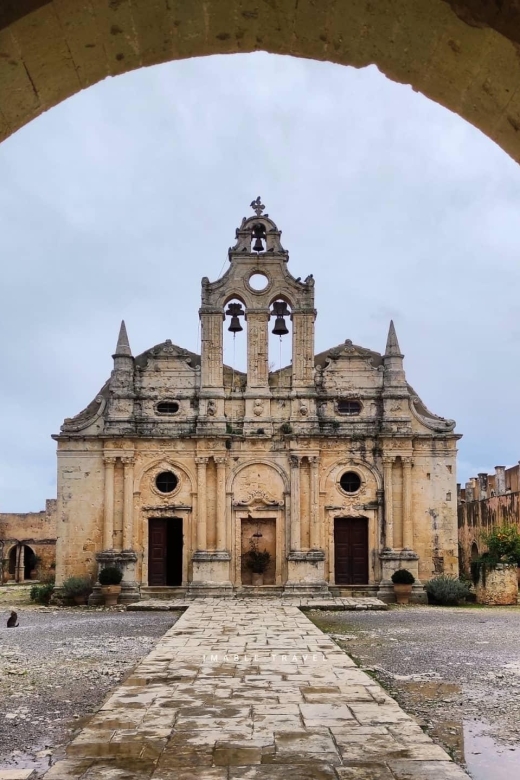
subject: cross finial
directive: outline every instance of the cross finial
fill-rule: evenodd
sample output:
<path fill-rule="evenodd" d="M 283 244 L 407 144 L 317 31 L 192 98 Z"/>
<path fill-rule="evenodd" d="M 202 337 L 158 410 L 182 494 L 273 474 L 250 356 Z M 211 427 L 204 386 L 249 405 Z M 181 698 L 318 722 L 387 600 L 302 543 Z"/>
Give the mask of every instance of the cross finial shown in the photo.
<path fill-rule="evenodd" d="M 252 201 L 250 205 L 251 207 L 255 212 L 258 217 L 262 216 L 262 212 L 264 211 L 265 207 L 261 202 L 261 197 L 259 196 L 254 200 Z"/>

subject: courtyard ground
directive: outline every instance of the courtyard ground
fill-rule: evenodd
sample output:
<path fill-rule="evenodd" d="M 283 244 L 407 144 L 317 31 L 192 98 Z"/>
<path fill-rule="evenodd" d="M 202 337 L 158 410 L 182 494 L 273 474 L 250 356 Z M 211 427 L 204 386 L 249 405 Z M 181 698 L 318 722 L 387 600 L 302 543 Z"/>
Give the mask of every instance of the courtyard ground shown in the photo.
<path fill-rule="evenodd" d="M 59 755 L 63 745 L 69 741 L 72 735 L 102 703 L 108 693 L 124 679 L 139 660 L 148 654 L 158 640 L 176 621 L 179 615 L 175 613 L 134 613 L 116 610 L 77 608 L 49 608 L 32 606 L 28 599 L 29 587 L 8 586 L 0 589 L 0 767 L 37 767 L 41 775 Z M 17 629 L 6 629 L 8 609 L 11 605 L 17 610 L 20 624 Z"/>
<path fill-rule="evenodd" d="M 312 612 L 308 614 L 319 627 L 331 634 L 364 669 L 368 669 L 409 714 L 414 715 L 432 737 L 463 766 L 466 758 L 468 770 L 476 780 L 516 780 L 520 775 L 520 607 L 410 607 L 394 607 L 386 612 L 349 613 L 333 612 Z"/>

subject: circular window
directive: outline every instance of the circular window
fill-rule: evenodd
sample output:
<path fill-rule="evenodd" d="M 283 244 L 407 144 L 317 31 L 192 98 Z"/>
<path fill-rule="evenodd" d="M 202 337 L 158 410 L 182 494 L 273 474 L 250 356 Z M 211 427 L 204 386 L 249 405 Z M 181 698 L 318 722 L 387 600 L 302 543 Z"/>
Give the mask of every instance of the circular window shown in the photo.
<path fill-rule="evenodd" d="M 356 400 L 346 399 L 338 399 L 337 405 L 338 413 L 345 415 L 354 416 L 359 415 L 362 407 L 360 401 Z"/>
<path fill-rule="evenodd" d="M 157 404 L 156 408 L 158 413 L 172 415 L 177 413 L 179 410 L 179 405 L 177 402 L 169 401 L 165 401 Z"/>
<path fill-rule="evenodd" d="M 269 283 L 268 277 L 264 273 L 254 272 L 249 278 L 248 282 L 250 287 L 255 291 L 260 292 L 266 289 Z"/>
<path fill-rule="evenodd" d="M 165 471 L 158 474 L 155 481 L 156 486 L 159 491 L 163 493 L 170 493 L 174 491 L 178 484 L 178 478 L 173 472 L 169 471 Z"/>
<path fill-rule="evenodd" d="M 341 476 L 340 481 L 340 485 L 343 490 L 347 493 L 354 493 L 358 491 L 361 485 L 361 479 L 358 474 L 352 471 L 347 471 Z"/>

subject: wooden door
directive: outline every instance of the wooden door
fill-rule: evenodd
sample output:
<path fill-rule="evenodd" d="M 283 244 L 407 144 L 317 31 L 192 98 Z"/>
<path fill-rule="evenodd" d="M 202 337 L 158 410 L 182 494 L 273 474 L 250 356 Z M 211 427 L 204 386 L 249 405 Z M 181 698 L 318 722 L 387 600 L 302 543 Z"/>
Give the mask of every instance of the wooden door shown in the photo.
<path fill-rule="evenodd" d="M 356 518 L 336 518 L 334 522 L 335 570 L 335 584 L 362 585 L 368 584 L 368 518 Z"/>
<path fill-rule="evenodd" d="M 151 586 L 162 586 L 166 585 L 167 571 L 167 532 L 166 519 L 162 518 L 154 518 L 149 520 L 149 563 L 148 584 Z"/>

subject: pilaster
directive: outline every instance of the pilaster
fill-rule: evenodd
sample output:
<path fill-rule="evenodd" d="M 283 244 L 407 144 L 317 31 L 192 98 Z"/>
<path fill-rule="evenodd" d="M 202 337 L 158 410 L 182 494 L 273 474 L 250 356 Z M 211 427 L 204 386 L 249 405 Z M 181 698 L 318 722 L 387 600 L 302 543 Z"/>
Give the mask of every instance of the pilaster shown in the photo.
<path fill-rule="evenodd" d="M 114 550 L 114 482 L 115 466 L 117 458 L 113 456 L 104 456 L 104 519 L 103 546 L 104 550 Z"/>

